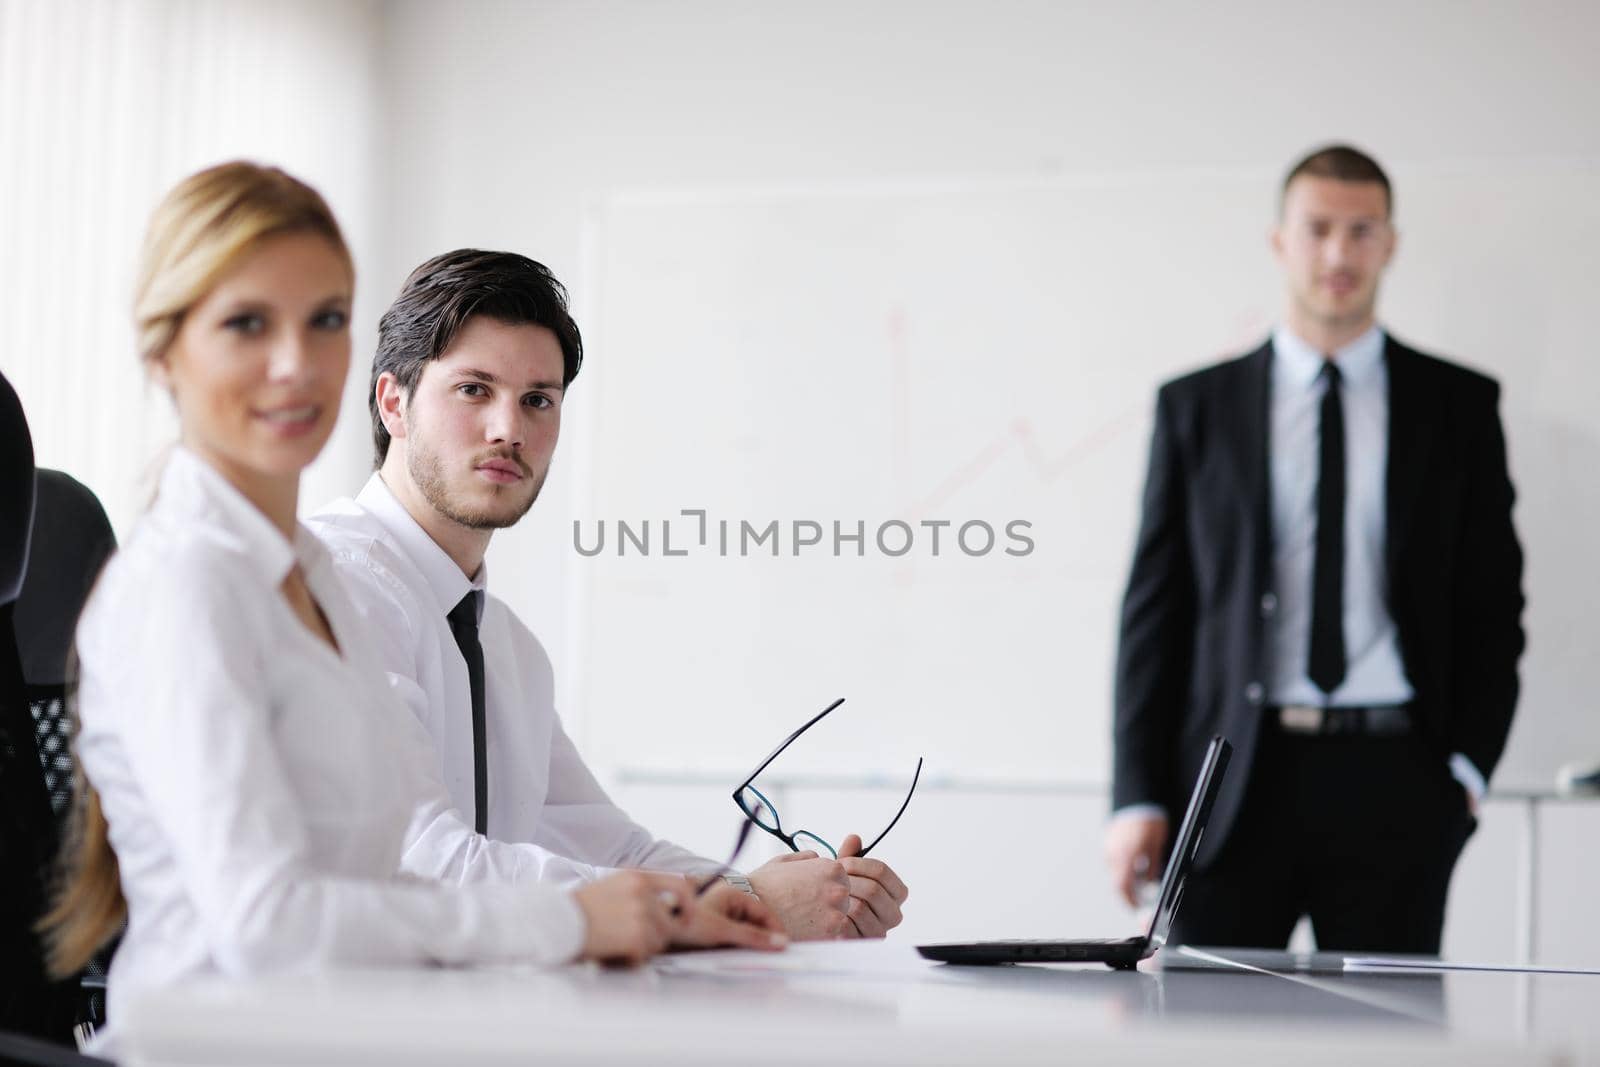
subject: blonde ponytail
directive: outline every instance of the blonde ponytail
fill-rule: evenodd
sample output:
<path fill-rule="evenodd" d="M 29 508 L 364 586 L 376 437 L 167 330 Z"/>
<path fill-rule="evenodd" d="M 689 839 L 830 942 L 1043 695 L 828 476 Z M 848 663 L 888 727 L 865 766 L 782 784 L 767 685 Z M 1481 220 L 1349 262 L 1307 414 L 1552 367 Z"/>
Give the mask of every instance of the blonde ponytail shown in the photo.
<path fill-rule="evenodd" d="M 98 950 L 119 931 L 127 915 L 126 901 L 122 893 L 118 860 L 108 840 L 108 826 L 101 809 L 99 795 L 78 769 L 75 773 L 75 800 L 68 834 L 61 847 L 61 886 L 52 907 L 38 924 L 44 940 L 46 966 L 53 979 L 64 979 L 81 972 Z"/>

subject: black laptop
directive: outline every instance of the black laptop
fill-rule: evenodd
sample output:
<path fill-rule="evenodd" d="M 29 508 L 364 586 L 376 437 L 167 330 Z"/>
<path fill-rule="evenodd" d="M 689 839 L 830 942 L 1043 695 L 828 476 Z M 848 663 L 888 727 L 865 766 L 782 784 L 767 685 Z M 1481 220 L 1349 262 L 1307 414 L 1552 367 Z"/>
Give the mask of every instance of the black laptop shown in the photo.
<path fill-rule="evenodd" d="M 917 946 L 918 952 L 927 959 L 954 964 L 990 965 L 1031 962 L 1102 962 L 1115 969 L 1133 969 L 1140 960 L 1150 957 L 1165 943 L 1231 754 L 1231 746 L 1222 736 L 1212 738 L 1169 859 L 1148 931 L 1143 936 L 1098 940 L 1002 940 L 962 943 L 942 943 Z"/>

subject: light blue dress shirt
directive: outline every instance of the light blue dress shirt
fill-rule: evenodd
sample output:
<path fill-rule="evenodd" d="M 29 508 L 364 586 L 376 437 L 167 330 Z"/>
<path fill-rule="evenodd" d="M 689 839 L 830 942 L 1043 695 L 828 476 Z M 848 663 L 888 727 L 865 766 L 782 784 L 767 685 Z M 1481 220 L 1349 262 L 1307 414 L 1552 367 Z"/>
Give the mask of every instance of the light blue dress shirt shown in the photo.
<path fill-rule="evenodd" d="M 1307 677 L 1317 523 L 1316 508 L 1320 453 L 1320 410 L 1329 381 L 1321 374 L 1325 356 L 1283 327 L 1274 331 L 1269 440 L 1273 558 L 1268 640 L 1267 702 L 1274 705 L 1385 706 L 1406 704 L 1414 695 L 1401 659 L 1396 628 L 1387 604 L 1386 502 L 1389 402 L 1383 331 L 1375 326 L 1331 355 L 1340 369 L 1345 432 L 1346 482 L 1343 631 L 1348 658 L 1345 680 L 1327 695 Z"/>

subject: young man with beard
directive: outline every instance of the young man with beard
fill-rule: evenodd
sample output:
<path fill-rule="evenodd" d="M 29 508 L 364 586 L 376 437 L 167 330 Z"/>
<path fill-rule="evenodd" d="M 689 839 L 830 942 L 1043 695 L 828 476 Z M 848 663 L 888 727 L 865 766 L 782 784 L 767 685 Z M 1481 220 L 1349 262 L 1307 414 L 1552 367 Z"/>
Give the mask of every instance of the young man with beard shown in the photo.
<path fill-rule="evenodd" d="M 533 506 L 547 474 L 560 430 L 562 402 L 581 364 L 582 338 L 568 311 L 564 289 L 543 265 L 513 253 L 460 250 L 433 258 L 414 271 L 382 319 L 369 396 L 377 470 L 357 497 L 336 502 L 311 520 L 384 649 L 390 680 L 431 735 L 452 801 L 490 839 L 531 843 L 567 860 L 551 864 L 558 877 L 587 881 L 610 868 L 638 868 L 695 875 L 714 871 L 719 864 L 655 837 L 610 801 L 563 730 L 554 706 L 553 667 L 538 640 L 501 600 L 488 594 L 484 556 L 494 530 L 513 526 Z M 878 937 L 899 923 L 907 888 L 887 864 L 854 855 L 861 841 L 852 834 L 837 860 L 803 852 L 779 858 L 748 874 L 748 888 L 773 910 L 794 938 Z"/>

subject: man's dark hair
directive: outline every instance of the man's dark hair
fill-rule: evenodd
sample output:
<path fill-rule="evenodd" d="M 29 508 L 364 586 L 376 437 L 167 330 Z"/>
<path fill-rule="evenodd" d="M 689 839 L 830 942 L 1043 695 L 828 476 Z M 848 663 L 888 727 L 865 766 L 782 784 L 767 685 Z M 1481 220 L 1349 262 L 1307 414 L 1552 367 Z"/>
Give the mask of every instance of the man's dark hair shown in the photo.
<path fill-rule="evenodd" d="M 535 325 L 547 328 L 556 336 L 563 353 L 563 387 L 569 385 L 578 373 L 583 358 L 580 331 L 569 313 L 567 292 L 546 266 L 516 253 L 462 249 L 436 256 L 415 269 L 404 283 L 398 296 L 381 318 L 368 395 L 377 467 L 385 461 L 391 438 L 380 417 L 376 393 L 377 378 L 385 372 L 395 375 L 404 395 L 410 396 L 427 363 L 446 351 L 472 316 L 483 316 L 508 325 Z"/>
<path fill-rule="evenodd" d="M 1346 182 L 1379 184 L 1384 189 L 1387 217 L 1393 216 L 1393 195 L 1390 181 L 1383 169 L 1371 156 L 1349 145 L 1335 144 L 1319 148 L 1298 162 L 1288 173 L 1283 182 L 1280 194 L 1280 213 L 1290 185 L 1300 176 L 1328 178 Z"/>

